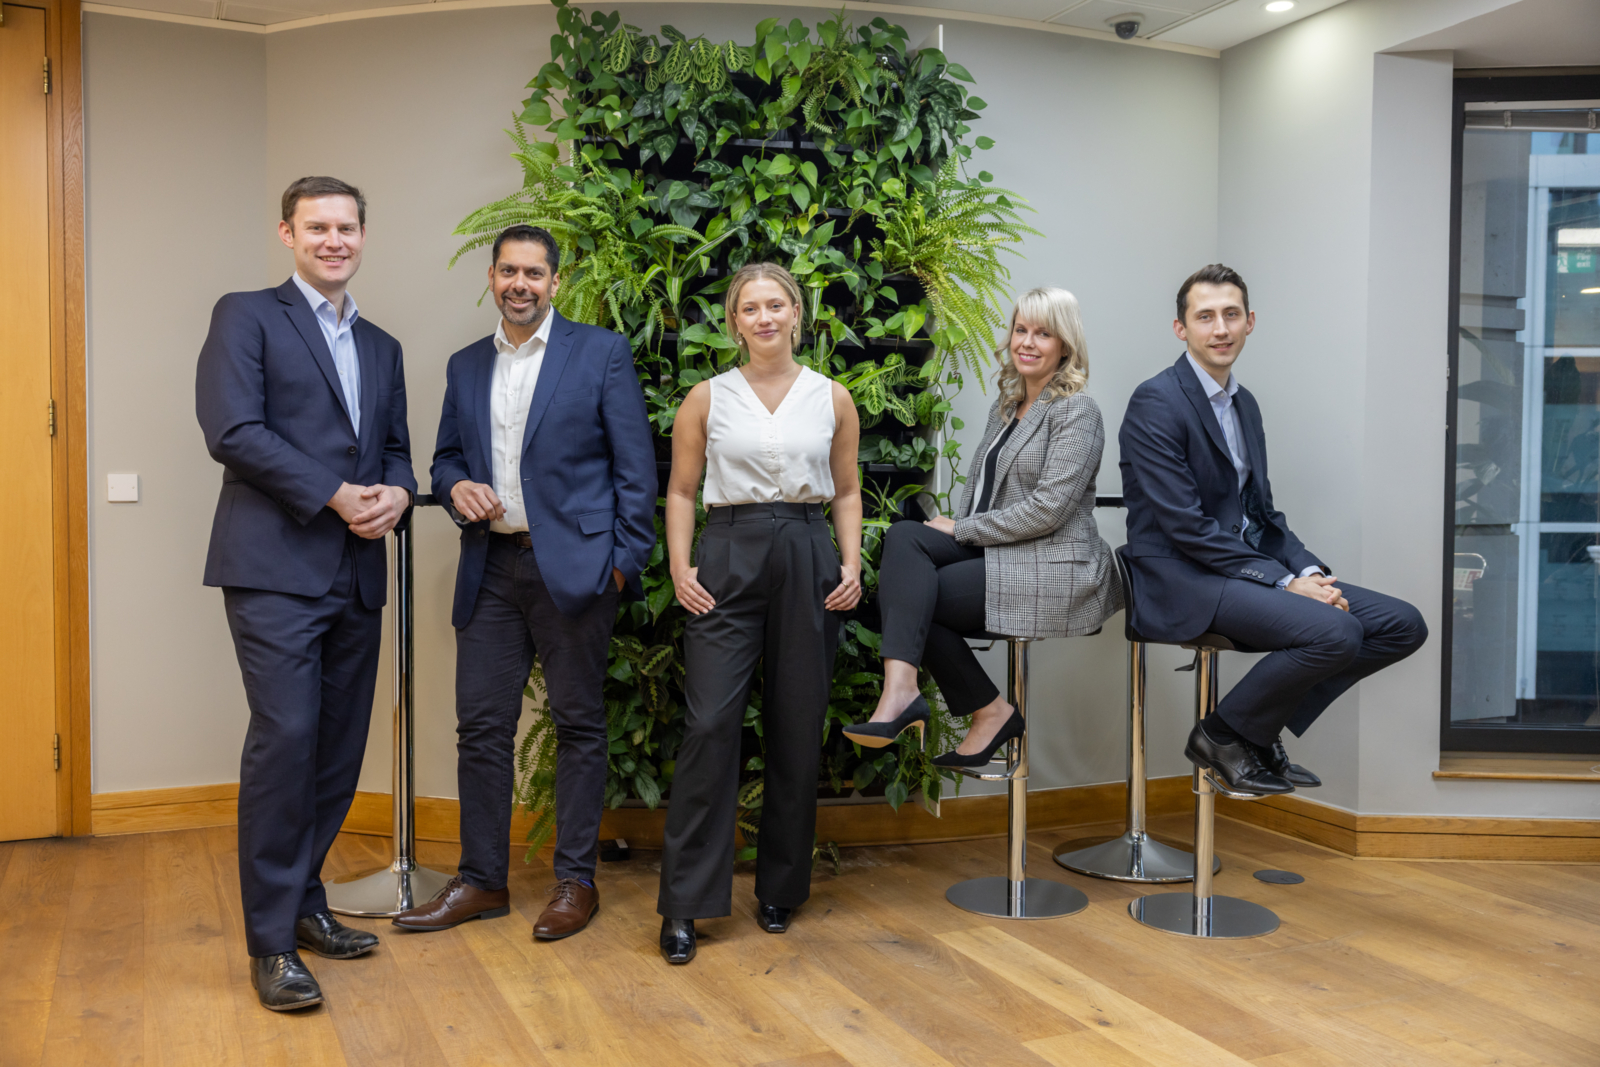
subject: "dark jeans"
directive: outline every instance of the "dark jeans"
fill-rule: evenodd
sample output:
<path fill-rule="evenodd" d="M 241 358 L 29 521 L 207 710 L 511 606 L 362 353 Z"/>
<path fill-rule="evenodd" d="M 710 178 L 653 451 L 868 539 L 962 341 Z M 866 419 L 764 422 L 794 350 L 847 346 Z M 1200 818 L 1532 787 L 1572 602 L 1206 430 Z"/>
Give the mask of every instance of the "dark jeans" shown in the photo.
<path fill-rule="evenodd" d="M 1338 583 L 1350 605 L 1349 613 L 1313 599 L 1244 580 L 1227 581 L 1211 629 L 1253 650 L 1270 652 L 1220 701 L 1217 711 L 1229 726 L 1257 745 L 1271 745 L 1285 726 L 1301 737 L 1317 717 L 1339 696 L 1358 681 L 1409 656 L 1425 642 L 1428 630 L 1417 609 L 1402 600 L 1346 583 Z"/>
<path fill-rule="evenodd" d="M 328 909 L 320 869 L 348 811 L 357 784 L 367 738 L 381 640 L 382 610 L 363 607 L 348 544 L 330 591 L 318 598 L 234 587 L 223 588 L 224 603 L 251 714 L 241 759 L 238 805 L 238 857 L 247 951 L 252 956 L 268 956 L 295 950 L 294 921 Z"/>
<path fill-rule="evenodd" d="M 886 535 L 879 573 L 878 601 L 882 624 L 881 658 L 903 660 L 917 667 L 926 664 L 953 715 L 969 715 L 996 699 L 1000 694 L 962 635 L 985 630 L 985 569 L 983 548 L 963 545 L 952 536 L 920 522 L 901 520 L 892 525 Z"/>
<path fill-rule="evenodd" d="M 688 919 L 717 917 L 731 913 L 734 836 L 742 724 L 758 659 L 763 664 L 762 733 L 766 744 L 763 800 L 757 838 L 756 894 L 761 903 L 794 908 L 809 898 L 822 727 L 831 688 L 840 619 L 822 605 L 840 578 L 840 564 L 819 505 L 778 504 L 713 509 L 696 551 L 697 578 L 717 603 L 709 612 L 689 618 L 685 634 L 686 734 L 677 755 L 666 824 L 658 909 L 663 916 Z"/>
<path fill-rule="evenodd" d="M 470 620 L 457 633 L 458 791 L 460 795 L 461 877 L 480 890 L 500 890 L 508 885 L 515 737 L 524 691 L 536 651 L 542 665 L 549 711 L 557 733 L 555 877 L 593 879 L 607 770 L 607 724 L 602 691 L 619 594 L 609 582 L 606 593 L 577 618 L 564 617 L 551 600 L 532 549 L 518 547 L 508 538 L 493 536 L 489 546 L 483 582 Z"/>

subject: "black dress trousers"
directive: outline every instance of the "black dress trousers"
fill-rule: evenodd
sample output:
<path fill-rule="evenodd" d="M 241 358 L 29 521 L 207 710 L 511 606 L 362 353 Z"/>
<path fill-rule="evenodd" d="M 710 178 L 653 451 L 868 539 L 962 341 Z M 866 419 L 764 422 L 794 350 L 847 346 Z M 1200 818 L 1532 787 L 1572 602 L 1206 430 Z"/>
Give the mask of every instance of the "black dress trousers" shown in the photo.
<path fill-rule="evenodd" d="M 668 805 L 658 909 L 663 916 L 688 920 L 730 915 L 741 730 L 756 664 L 763 661 L 763 735 L 766 743 L 764 796 L 758 832 L 756 897 L 765 904 L 793 909 L 809 898 L 821 740 L 837 646 L 839 619 L 822 605 L 840 579 L 840 563 L 820 504 L 778 503 L 713 507 L 696 552 L 698 580 L 717 602 L 710 612 L 689 618 L 685 634 L 687 715 L 685 738 L 679 750 Z"/>
<path fill-rule="evenodd" d="M 237 587 L 223 587 L 225 609 L 244 681 L 250 718 L 242 754 L 238 803 L 238 857 L 247 952 L 256 958 L 296 950 L 294 923 L 299 918 L 328 910 L 320 869 L 352 802 L 365 750 L 381 642 L 382 608 L 365 608 L 358 584 L 350 535 L 331 590 L 320 596 L 303 596 Z"/>

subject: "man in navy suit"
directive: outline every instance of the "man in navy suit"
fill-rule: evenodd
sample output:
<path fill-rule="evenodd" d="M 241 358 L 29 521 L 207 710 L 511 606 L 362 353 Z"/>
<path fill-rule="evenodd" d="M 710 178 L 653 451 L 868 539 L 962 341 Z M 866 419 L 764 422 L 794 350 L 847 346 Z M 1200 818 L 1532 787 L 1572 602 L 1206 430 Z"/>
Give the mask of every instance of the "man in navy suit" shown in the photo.
<path fill-rule="evenodd" d="M 1255 322 L 1244 280 L 1228 267 L 1213 263 L 1192 275 L 1179 290 L 1174 331 L 1188 348 L 1173 366 L 1138 387 L 1130 401 L 1119 435 L 1132 593 L 1129 599 L 1132 628 L 1154 642 L 1180 643 L 1214 631 L 1248 651 L 1269 652 L 1191 733 L 1185 753 L 1196 764 L 1216 771 L 1230 788 L 1261 795 L 1320 785 L 1319 777 L 1289 760 L 1280 736 L 1285 726 L 1299 737 L 1331 703 L 1356 682 L 1412 654 L 1427 638 L 1426 626 L 1413 605 L 1339 580 L 1308 550 L 1273 506 L 1261 409 L 1231 373 Z"/>
<path fill-rule="evenodd" d="M 466 920 L 506 915 L 515 731 L 533 658 L 537 652 L 557 738 L 555 883 L 532 934 L 549 941 L 582 931 L 599 906 L 594 874 L 608 763 L 608 731 L 602 689 L 620 594 L 642 595 L 640 577 L 655 546 L 656 460 L 644 398 L 626 339 L 611 331 L 566 320 L 550 307 L 559 286 L 557 243 L 546 230 L 518 224 L 494 241 L 489 280 L 501 318 L 497 331 L 452 355 L 431 478 L 434 495 L 446 500 L 463 531 L 452 621 L 457 630 L 458 781 L 462 846 L 459 873 L 435 899 L 398 916 L 394 925 L 420 931 L 448 929 Z"/>
<path fill-rule="evenodd" d="M 218 301 L 197 365 L 196 410 L 209 452 L 225 468 L 204 572 L 205 585 L 221 587 L 251 714 L 241 762 L 238 804 L 239 866 L 247 947 L 260 1003 L 275 1011 L 321 1004 L 321 989 L 298 955 L 297 945 L 336 960 L 363 954 L 377 944 L 376 936 L 344 927 L 329 914 L 319 870 L 353 799 L 367 737 L 387 588 L 384 536 L 404 514 L 416 487 L 410 459 L 401 345 L 359 313 L 346 287 L 361 264 L 366 204 L 358 189 L 334 178 L 311 177 L 295 181 L 283 195 L 279 237 L 294 253 L 295 275 L 275 289 L 228 294 Z"/>

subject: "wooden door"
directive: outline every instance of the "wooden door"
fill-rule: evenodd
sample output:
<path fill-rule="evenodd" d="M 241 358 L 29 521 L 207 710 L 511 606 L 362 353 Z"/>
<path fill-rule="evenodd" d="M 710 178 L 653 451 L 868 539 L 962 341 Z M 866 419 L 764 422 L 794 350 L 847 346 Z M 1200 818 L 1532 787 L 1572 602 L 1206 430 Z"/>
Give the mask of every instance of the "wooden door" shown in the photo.
<path fill-rule="evenodd" d="M 0 841 L 49 836 L 57 832 L 55 648 L 53 565 L 50 259 L 48 185 L 45 11 L 37 8 L 4 3 L 0 37 Z"/>

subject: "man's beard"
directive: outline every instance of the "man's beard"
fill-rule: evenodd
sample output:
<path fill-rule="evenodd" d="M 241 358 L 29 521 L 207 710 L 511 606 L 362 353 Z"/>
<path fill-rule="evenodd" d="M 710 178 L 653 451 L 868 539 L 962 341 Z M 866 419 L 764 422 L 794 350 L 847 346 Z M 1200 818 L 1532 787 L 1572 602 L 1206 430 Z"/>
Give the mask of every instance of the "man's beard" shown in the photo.
<path fill-rule="evenodd" d="M 533 303 L 528 310 L 519 315 L 511 311 L 503 301 L 496 300 L 498 307 L 506 321 L 515 326 L 527 326 L 539 324 L 551 306 L 549 302 L 541 300 L 535 295 Z"/>

